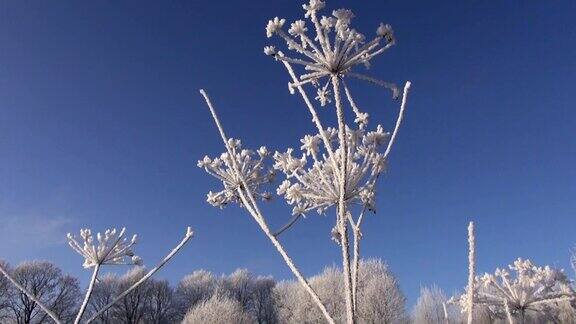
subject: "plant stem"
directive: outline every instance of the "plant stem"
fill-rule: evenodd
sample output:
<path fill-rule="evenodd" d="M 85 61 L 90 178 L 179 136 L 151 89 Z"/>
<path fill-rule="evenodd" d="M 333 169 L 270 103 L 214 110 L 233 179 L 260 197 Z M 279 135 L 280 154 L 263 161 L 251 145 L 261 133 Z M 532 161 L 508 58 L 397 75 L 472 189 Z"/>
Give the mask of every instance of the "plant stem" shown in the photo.
<path fill-rule="evenodd" d="M 475 269 L 475 246 L 474 223 L 470 221 L 468 228 L 469 257 L 468 255 L 469 269 L 467 298 L 468 300 L 468 305 L 467 324 L 473 324 L 474 293 L 474 289 Z"/>
<path fill-rule="evenodd" d="M 359 236 L 361 235 L 359 227 L 353 227 L 353 251 L 352 276 L 352 287 L 353 307 L 355 312 L 357 312 L 357 296 L 358 286 L 359 266 L 360 244 L 361 237 Z"/>
<path fill-rule="evenodd" d="M 100 266 L 99 264 L 96 264 L 94 268 L 90 283 L 89 284 L 85 297 L 75 319 L 74 324 L 78 324 L 80 321 L 84 313 L 87 306 L 93 290 L 95 282 L 96 282 Z"/>
<path fill-rule="evenodd" d="M 339 87 L 339 80 L 337 75 L 332 75 L 332 82 L 337 113 L 339 131 L 338 131 L 340 146 L 341 161 L 340 166 L 339 198 L 337 211 L 338 215 L 337 221 L 339 226 L 342 254 L 345 294 L 346 309 L 347 317 L 347 323 L 351 324 L 355 323 L 355 317 L 353 304 L 352 281 L 350 269 L 349 242 L 345 200 L 346 188 L 347 159 L 348 155 L 346 131 L 344 116 Z"/>

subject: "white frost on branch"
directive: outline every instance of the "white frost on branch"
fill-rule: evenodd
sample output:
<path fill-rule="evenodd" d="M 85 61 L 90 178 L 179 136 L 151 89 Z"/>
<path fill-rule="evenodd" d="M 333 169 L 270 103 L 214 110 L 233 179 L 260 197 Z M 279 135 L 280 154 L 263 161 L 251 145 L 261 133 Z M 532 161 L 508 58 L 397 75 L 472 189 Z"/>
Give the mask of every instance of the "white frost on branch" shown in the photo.
<path fill-rule="evenodd" d="M 336 169 L 328 156 L 320 134 L 315 135 L 306 135 L 301 141 L 302 157 L 295 157 L 291 148 L 284 153 L 276 152 L 274 156 L 275 163 L 274 168 L 284 173 L 287 179 L 277 188 L 277 193 L 284 196 L 289 205 L 294 205 L 293 214 L 298 215 L 314 210 L 321 214 L 328 208 L 338 204 L 340 193 L 339 171 L 342 165 L 340 147 L 334 155 L 337 165 Z M 344 199 L 347 204 L 357 203 L 371 210 L 375 210 L 375 182 L 379 174 L 385 169 L 386 163 L 382 147 L 387 143 L 390 137 L 379 124 L 375 131 L 368 132 L 363 129 L 351 129 L 347 127 L 346 135 L 348 152 L 346 168 L 346 185 Z M 331 143 L 336 144 L 338 139 L 338 130 L 328 127 L 325 132 Z"/>

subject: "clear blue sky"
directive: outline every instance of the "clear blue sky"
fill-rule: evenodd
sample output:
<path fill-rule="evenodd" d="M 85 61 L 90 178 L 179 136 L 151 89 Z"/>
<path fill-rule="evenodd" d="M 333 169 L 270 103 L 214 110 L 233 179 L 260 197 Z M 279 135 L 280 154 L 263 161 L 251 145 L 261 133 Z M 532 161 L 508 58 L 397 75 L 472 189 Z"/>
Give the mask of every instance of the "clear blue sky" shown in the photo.
<path fill-rule="evenodd" d="M 198 235 L 160 275 L 175 280 L 200 267 L 220 274 L 241 267 L 282 279 L 292 276 L 255 224 L 240 208 L 232 207 L 221 212 L 205 203 L 205 192 L 220 185 L 195 166 L 199 157 L 223 151 L 216 131 L 197 90 L 203 86 L 211 94 L 228 132 L 254 148 L 264 144 L 275 150 L 297 145 L 299 137 L 314 130 L 300 98 L 287 93 L 288 78 L 281 65 L 264 56 L 261 48 L 269 43 L 263 30 L 269 18 L 280 15 L 294 21 L 303 15 L 298 1 L 96 1 L 1 1 L 0 9 L 0 256 L 14 264 L 26 259 L 50 259 L 74 275 L 88 276 L 80 268 L 82 261 L 65 244 L 65 233 L 87 226 L 97 230 L 115 224 L 140 234 L 139 251 L 149 265 L 161 258 L 191 225 Z M 489 271 L 518 257 L 528 257 L 539 263 L 568 268 L 569 248 L 576 242 L 576 144 L 575 140 L 576 29 L 576 1 L 333 1 L 327 2 L 330 9 L 349 7 L 356 13 L 355 28 L 371 36 L 380 21 L 393 24 L 399 44 L 374 62 L 371 74 L 399 83 L 412 79 L 413 89 L 404 125 L 391 159 L 390 172 L 381 180 L 377 214 L 365 220 L 364 256 L 379 257 L 390 263 L 412 305 L 421 286 L 436 283 L 450 293 L 464 285 L 466 276 L 466 225 L 469 220 L 477 221 L 478 271 Z M 334 219 L 312 215 L 282 238 L 307 275 L 318 273 L 326 265 L 339 262 L 339 250 L 328 237 Z M 391 127 L 397 107 L 383 91 L 364 85 L 357 99 L 373 118 Z M 289 217 L 289 210 L 281 199 L 265 207 L 272 224 L 279 225 Z"/>

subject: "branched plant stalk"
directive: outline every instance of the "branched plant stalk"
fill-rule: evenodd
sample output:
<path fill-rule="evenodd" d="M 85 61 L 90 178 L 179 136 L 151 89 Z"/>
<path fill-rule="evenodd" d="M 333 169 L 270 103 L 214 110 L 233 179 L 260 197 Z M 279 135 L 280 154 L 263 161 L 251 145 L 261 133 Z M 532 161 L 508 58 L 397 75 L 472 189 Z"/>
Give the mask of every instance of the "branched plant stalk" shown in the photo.
<path fill-rule="evenodd" d="M 346 322 L 352 324 L 356 322 L 356 296 L 361 233 L 360 226 L 365 210 L 375 211 L 375 183 L 378 176 L 385 168 L 387 156 L 393 143 L 402 119 L 407 93 L 410 83 L 406 84 L 402 106 L 392 139 L 380 124 L 374 131 L 366 131 L 369 115 L 357 107 L 344 80 L 347 77 L 364 81 L 391 91 L 394 99 L 399 97 L 399 89 L 393 84 L 354 71 L 357 66 L 369 67 L 372 59 L 384 52 L 396 43 L 391 26 L 381 23 L 376 30 L 376 37 L 369 41 L 349 24 L 354 15 L 349 9 L 338 9 L 333 11 L 331 16 L 317 16 L 318 12 L 326 6 L 323 0 L 311 0 L 302 6 L 312 24 L 310 28 L 303 19 L 293 22 L 287 32 L 282 28 L 287 20 L 277 17 L 271 19 L 266 26 L 266 37 L 277 36 L 285 41 L 290 51 L 298 53 L 299 57 L 289 57 L 272 46 L 265 46 L 264 53 L 285 65 L 291 80 L 288 85 L 290 93 L 298 91 L 310 113 L 319 134 L 305 135 L 301 142 L 302 158 L 295 158 L 290 147 L 285 153 L 275 152 L 273 169 L 281 171 L 287 178 L 277 188 L 277 194 L 284 196 L 288 204 L 293 206 L 292 218 L 276 232 L 271 232 L 255 198 L 270 199 L 270 193 L 260 191 L 260 186 L 271 182 L 274 171 L 264 174 L 264 158 L 270 154 L 264 146 L 256 151 L 242 149 L 240 140 L 227 138 L 208 96 L 201 90 L 227 150 L 216 158 L 204 157 L 197 165 L 221 181 L 224 187 L 222 191 L 208 193 L 207 200 L 213 206 L 222 208 L 231 203 L 238 203 L 247 210 L 280 253 L 290 268 L 331 324 L 333 319 L 315 293 L 288 256 L 277 237 L 290 228 L 304 215 L 313 210 L 322 215 L 327 209 L 334 207 L 336 212 L 335 225 L 332 231 L 333 239 L 341 246 Z M 317 90 L 316 98 L 322 107 L 334 101 L 338 124 L 337 128 L 324 128 L 312 103 L 303 86 L 312 84 Z M 347 100 L 355 115 L 356 128 L 346 124 L 343 100 Z M 361 204 L 363 211 L 355 223 L 350 213 L 352 204 Z M 354 260 L 350 254 L 350 227 L 354 237 Z M 303 66 L 304 72 L 298 76 L 291 65 Z M 379 148 L 389 141 L 384 155 Z M 314 30 L 315 38 L 306 34 L 308 30 Z"/>
<path fill-rule="evenodd" d="M 321 311 L 325 318 L 330 323 L 336 323 L 318 296 L 291 259 L 281 243 L 271 231 L 260 210 L 252 192 L 246 182 L 243 175 L 240 171 L 235 158 L 232 158 L 232 167 L 236 178 L 243 184 L 236 189 L 243 205 L 254 219 L 264 233 L 270 240 L 282 257 L 287 265 Z M 227 152 L 230 156 L 234 156 L 227 137 L 210 99 L 205 91 L 201 88 L 200 93 L 204 98 L 216 125 Z"/>
<path fill-rule="evenodd" d="M 340 223 L 340 219 L 349 219 L 352 229 L 354 244 L 353 248 L 354 252 L 351 275 L 344 275 L 345 287 L 347 282 L 351 282 L 351 292 L 347 288 L 346 301 L 348 305 L 349 295 L 352 300 L 352 309 L 347 308 L 347 314 L 353 314 L 357 306 L 357 302 L 356 298 L 357 292 L 357 287 L 358 271 L 360 256 L 361 226 L 366 207 L 363 208 L 355 222 L 348 213 L 347 217 L 341 218 L 339 213 L 337 221 L 341 236 L 343 238 L 343 228 Z M 301 84 L 298 83 L 298 79 L 290 63 L 282 61 L 288 72 L 294 84 L 294 88 L 296 88 L 302 97 L 312 117 L 312 120 L 317 128 L 335 168 L 338 167 L 331 144 L 325 134 L 325 130 L 322 125 L 315 108 Z M 394 143 L 403 120 L 406 105 L 411 82 L 405 82 L 400 109 L 393 132 L 384 154 L 386 160 Z M 334 86 L 335 99 L 337 106 L 341 106 L 339 91 Z M 346 263 L 344 256 L 346 253 L 344 246 L 341 241 L 343 258 L 344 269 L 346 269 Z M 346 85 L 345 90 L 350 103 L 354 108 L 355 105 L 348 93 Z M 339 138 L 341 138 L 341 128 L 339 117 Z M 341 180 L 342 174 L 342 170 L 337 175 Z M 351 318 L 347 317 L 348 321 Z"/>

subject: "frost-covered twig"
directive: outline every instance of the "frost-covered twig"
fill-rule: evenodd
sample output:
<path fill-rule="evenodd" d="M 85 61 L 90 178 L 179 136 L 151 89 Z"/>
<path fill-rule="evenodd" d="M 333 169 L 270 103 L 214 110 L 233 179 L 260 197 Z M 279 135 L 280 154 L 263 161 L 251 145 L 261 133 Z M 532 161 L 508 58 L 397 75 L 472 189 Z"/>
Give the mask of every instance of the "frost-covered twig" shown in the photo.
<path fill-rule="evenodd" d="M 24 287 L 15 279 L 11 276 L 7 270 L 3 268 L 0 263 L 0 272 L 19 290 L 26 295 L 29 299 L 33 301 L 57 324 L 61 324 L 62 322 L 54 312 L 52 311 L 33 294 Z"/>
<path fill-rule="evenodd" d="M 473 324 L 474 293 L 474 289 L 475 267 L 475 242 L 474 223 L 470 221 L 468 228 L 468 233 L 469 253 L 468 257 L 469 267 L 468 285 L 467 292 L 468 296 L 467 298 L 468 302 L 467 309 L 468 312 L 467 317 L 467 324 Z"/>
<path fill-rule="evenodd" d="M 258 195 L 259 186 L 265 181 L 255 181 L 251 184 L 247 184 L 246 175 L 247 165 L 252 165 L 253 172 L 249 172 L 248 177 L 253 173 L 256 177 L 262 169 L 261 164 L 253 165 L 250 158 L 251 152 L 243 149 L 240 153 L 237 152 L 241 146 L 240 140 L 228 139 L 218 117 L 210 99 L 203 89 L 200 92 L 204 98 L 214 120 L 227 152 L 222 154 L 220 160 L 205 158 L 199 162 L 199 166 L 205 168 L 208 173 L 215 174 L 221 172 L 230 175 L 223 182 L 226 191 L 235 191 L 238 196 L 238 201 L 249 213 L 253 217 L 264 233 L 270 240 L 300 283 L 312 298 L 323 314 L 326 319 L 329 323 L 334 323 L 334 320 L 325 307 L 318 296 L 296 266 L 274 234 L 270 230 L 254 198 L 254 190 Z M 259 151 L 261 158 L 267 155 L 267 151 L 263 146 Z M 209 171 L 216 169 L 220 171 Z M 235 193 L 230 193 L 227 195 L 232 195 Z M 223 203 L 220 207 L 224 207 Z"/>
<path fill-rule="evenodd" d="M 139 280 L 115 298 L 109 303 L 103 307 L 90 317 L 86 322 L 87 324 L 93 321 L 115 304 L 122 299 L 132 291 L 141 285 L 165 265 L 193 236 L 193 230 L 188 226 L 184 237 L 181 241 L 165 258 L 160 261 L 158 265 L 149 271 Z"/>
<path fill-rule="evenodd" d="M 85 311 L 94 288 L 94 286 L 98 278 L 98 274 L 100 267 L 99 263 L 98 264 L 94 266 L 93 273 L 91 279 L 89 283 L 88 289 L 86 293 L 82 304 L 80 308 L 74 321 L 74 324 L 78 324 L 80 321 Z"/>

